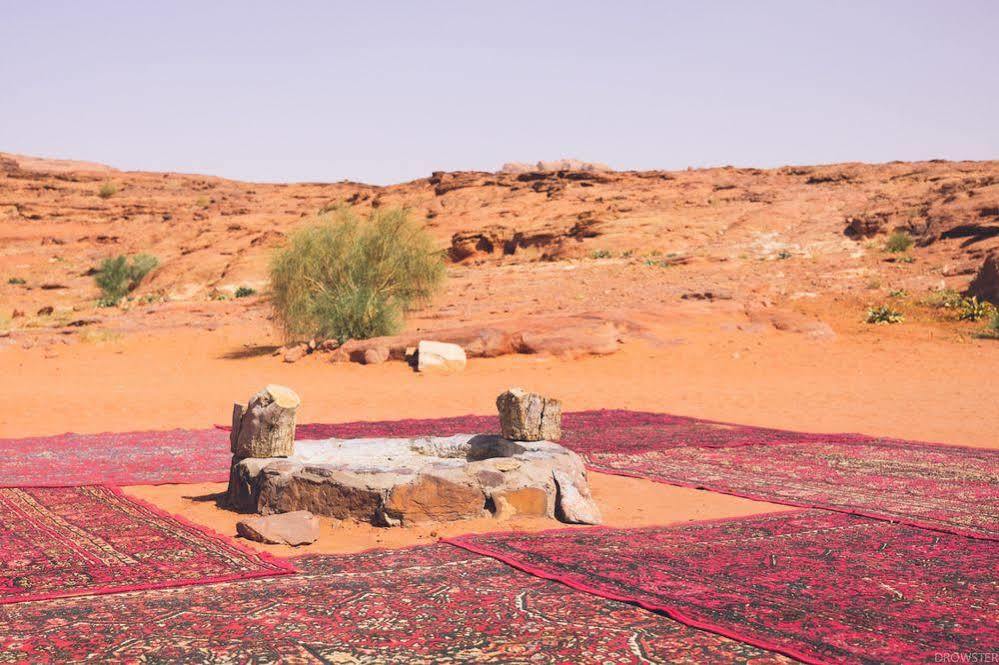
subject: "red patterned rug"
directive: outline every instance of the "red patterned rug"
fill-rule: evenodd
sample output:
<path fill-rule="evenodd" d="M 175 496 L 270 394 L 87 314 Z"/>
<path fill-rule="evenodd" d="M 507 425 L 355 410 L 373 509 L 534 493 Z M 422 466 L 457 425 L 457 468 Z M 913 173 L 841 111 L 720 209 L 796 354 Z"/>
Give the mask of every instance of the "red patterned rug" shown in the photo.
<path fill-rule="evenodd" d="M 88 434 L 75 434 L 15 439 L 0 439 L 0 487 L 33 486 L 68 486 L 90 484 L 119 485 L 210 482 L 227 481 L 230 457 L 228 434 L 216 428 L 202 430 L 181 430 Z"/>
<path fill-rule="evenodd" d="M 635 427 L 626 424 L 632 414 L 615 414 L 620 426 L 583 436 L 576 429 L 562 442 L 585 457 L 589 469 L 608 473 L 639 477 L 676 485 L 695 487 L 772 502 L 842 511 L 978 538 L 999 539 L 999 451 L 846 435 L 797 434 L 760 429 L 756 444 L 745 444 L 751 439 L 741 434 L 747 427 L 733 426 L 737 433 L 730 438 L 723 425 L 702 421 L 685 423 L 675 430 L 672 425 L 648 426 L 646 414 L 634 414 Z"/>
<path fill-rule="evenodd" d="M 728 424 L 655 413 L 608 410 L 567 413 L 564 417 L 564 445 L 582 454 L 594 470 L 713 490 L 774 502 L 849 512 L 977 537 L 999 539 L 999 451 L 872 438 L 854 434 L 809 434 Z M 181 430 L 0 440 L 0 486 L 104 484 L 115 485 L 226 481 L 229 458 L 228 435 L 221 427 L 207 430 Z M 297 438 L 438 435 L 497 430 L 496 416 L 464 416 L 438 419 L 299 425 Z"/>
<path fill-rule="evenodd" d="M 665 613 L 686 623 L 813 663 L 933 662 L 941 654 L 994 652 L 999 641 L 999 614 L 996 610 L 999 552 L 992 541 L 941 533 L 840 513 L 805 509 L 750 518 L 695 523 L 677 527 L 628 530 L 597 528 L 464 536 L 447 541 L 472 551 L 495 557 L 518 568 L 608 598 L 632 602 Z"/>
<path fill-rule="evenodd" d="M 0 604 L 67 596 L 100 594 L 278 575 L 294 571 L 290 564 L 242 549 L 222 539 L 122 495 L 119 491 L 96 485 L 72 488 L 0 488 Z"/>
<path fill-rule="evenodd" d="M 11 660 L 37 663 L 73 661 L 89 658 L 97 662 L 167 662 L 488 663 L 788 663 L 784 657 L 708 632 L 698 630 L 631 605 L 604 599 L 522 573 L 496 561 L 446 544 L 393 551 L 378 551 L 342 557 L 312 556 L 295 559 L 299 575 L 234 583 L 0 606 L 0 663 Z"/>
<path fill-rule="evenodd" d="M 999 451 L 867 437 L 859 434 L 813 434 L 729 424 L 663 414 L 615 410 L 565 413 L 563 445 L 583 455 L 592 470 L 711 490 L 772 502 L 842 511 L 975 537 L 999 539 Z M 498 424 L 496 417 L 468 416 L 456 418 L 300 426 L 298 438 L 311 438 L 438 434 L 496 430 Z"/>

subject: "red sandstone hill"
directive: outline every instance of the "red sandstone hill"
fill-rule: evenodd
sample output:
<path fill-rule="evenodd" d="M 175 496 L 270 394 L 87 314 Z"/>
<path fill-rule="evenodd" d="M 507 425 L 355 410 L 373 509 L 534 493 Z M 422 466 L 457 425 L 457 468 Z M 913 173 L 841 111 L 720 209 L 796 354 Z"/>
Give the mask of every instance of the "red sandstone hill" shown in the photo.
<path fill-rule="evenodd" d="M 294 227 L 341 203 L 364 209 L 382 206 L 407 206 L 429 228 L 454 264 L 449 292 L 426 317 L 448 325 L 549 312 L 566 315 L 611 308 L 645 310 L 679 299 L 791 302 L 836 294 L 879 293 L 892 289 L 919 292 L 942 287 L 965 289 L 989 251 L 999 247 L 999 162 L 933 162 L 782 167 L 768 170 L 731 167 L 682 171 L 613 172 L 600 169 L 538 170 L 520 166 L 499 172 L 441 172 L 407 183 L 383 187 L 352 183 L 256 184 L 198 175 L 120 171 L 96 164 L 40 159 L 0 153 L 0 317 L 22 311 L 42 327 L 89 315 L 97 295 L 92 269 L 106 256 L 144 252 L 159 257 L 161 264 L 135 295 L 170 302 L 160 312 L 202 306 L 216 293 L 230 293 L 242 285 L 264 289 L 268 256 Z M 912 263 L 882 251 L 886 233 L 904 229 L 916 239 Z M 56 317 L 36 316 L 37 309 L 51 306 Z M 106 182 L 114 192 L 105 198 L 99 194 Z"/>

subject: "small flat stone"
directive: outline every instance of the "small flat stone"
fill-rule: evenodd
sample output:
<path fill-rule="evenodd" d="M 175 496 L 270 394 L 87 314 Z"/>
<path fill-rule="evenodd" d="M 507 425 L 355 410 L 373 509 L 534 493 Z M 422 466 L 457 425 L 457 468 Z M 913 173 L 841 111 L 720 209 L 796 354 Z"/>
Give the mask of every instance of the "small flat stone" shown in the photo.
<path fill-rule="evenodd" d="M 296 546 L 311 544 L 318 539 L 320 530 L 319 519 L 309 511 L 294 511 L 294 512 L 252 517 L 237 522 L 236 528 L 239 535 L 250 540 L 263 543 Z"/>

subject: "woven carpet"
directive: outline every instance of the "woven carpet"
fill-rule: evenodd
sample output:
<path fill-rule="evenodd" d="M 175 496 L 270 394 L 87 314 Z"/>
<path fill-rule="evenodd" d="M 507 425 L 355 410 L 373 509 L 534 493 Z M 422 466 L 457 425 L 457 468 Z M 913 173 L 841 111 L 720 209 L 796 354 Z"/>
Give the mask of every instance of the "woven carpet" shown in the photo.
<path fill-rule="evenodd" d="M 800 434 L 698 421 L 675 423 L 668 415 L 659 424 L 655 415 L 614 412 L 610 419 L 615 425 L 589 432 L 574 428 L 562 442 L 582 455 L 593 470 L 728 493 L 766 501 L 854 513 L 973 537 L 999 539 L 999 451 L 860 436 Z"/>
<path fill-rule="evenodd" d="M 496 561 L 442 543 L 406 550 L 371 552 L 348 556 L 308 556 L 293 560 L 300 574 L 270 579 L 83 598 L 73 598 L 0 606 L 0 662 L 13 660 L 37 663 L 75 661 L 90 657 L 94 662 L 415 663 L 786 663 L 786 658 L 709 632 L 697 630 L 641 608 L 588 594 L 520 572 Z"/>
<path fill-rule="evenodd" d="M 74 595 L 86 595 L 224 581 L 276 575 L 294 571 L 289 564 L 252 553 L 204 531 L 123 496 L 116 490 L 95 486 L 69 488 L 0 488 L 0 604 Z"/>
<path fill-rule="evenodd" d="M 73 434 L 15 439 L 0 439 L 0 487 L 27 486 L 64 486 L 89 484 L 118 485 L 211 482 L 227 481 L 230 457 L 228 434 L 216 428 L 200 430 L 141 431 L 137 432 L 90 434 Z"/>
<path fill-rule="evenodd" d="M 768 501 L 854 513 L 977 537 L 999 539 L 999 451 L 872 438 L 854 434 L 810 434 L 736 425 L 654 413 L 608 410 L 565 413 L 563 444 L 583 455 L 594 470 L 713 490 Z M 0 486 L 100 484 L 122 485 L 173 482 L 225 482 L 230 456 L 226 430 L 216 428 L 207 430 L 181 430 L 0 440 Z M 498 430 L 496 416 L 465 416 L 436 419 L 299 425 L 297 438 L 438 435 Z"/>
<path fill-rule="evenodd" d="M 814 434 L 729 424 L 663 414 L 615 410 L 565 413 L 562 444 L 583 455 L 592 470 L 712 490 L 766 501 L 855 513 L 969 536 L 999 539 L 999 451 L 867 437 L 859 434 Z M 393 435 L 446 434 L 497 430 L 496 417 L 468 416 L 434 420 L 300 425 L 299 438 L 355 437 Z"/>
<path fill-rule="evenodd" d="M 994 652 L 999 640 L 998 581 L 999 552 L 992 541 L 935 532 L 852 515 L 818 510 L 800 510 L 747 518 L 695 523 L 677 527 L 625 530 L 598 528 L 542 532 L 461 536 L 447 542 L 502 560 L 518 568 L 608 598 L 633 602 L 688 623 L 808 662 L 895 663 L 933 662 L 938 654 Z"/>

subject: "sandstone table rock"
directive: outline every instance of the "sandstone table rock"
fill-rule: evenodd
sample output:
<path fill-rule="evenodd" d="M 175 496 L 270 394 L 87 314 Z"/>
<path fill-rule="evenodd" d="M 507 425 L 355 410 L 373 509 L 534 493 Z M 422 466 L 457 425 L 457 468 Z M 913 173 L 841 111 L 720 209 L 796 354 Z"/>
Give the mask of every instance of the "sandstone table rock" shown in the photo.
<path fill-rule="evenodd" d="M 462 347 L 456 344 L 423 340 L 419 342 L 416 353 L 417 359 L 417 370 L 421 372 L 432 371 L 438 371 L 451 372 L 463 370 L 467 361 L 466 354 Z"/>
<path fill-rule="evenodd" d="M 293 449 L 297 408 L 301 402 L 299 396 L 288 387 L 271 384 L 252 397 L 246 407 L 239 404 L 234 405 L 232 419 L 232 430 L 230 435 L 231 449 L 236 459 L 284 457 L 291 455 Z"/>
<path fill-rule="evenodd" d="M 510 441 L 495 435 L 464 434 L 444 437 L 303 440 L 295 442 L 292 456 L 285 458 L 239 460 L 232 468 L 231 495 L 233 505 L 268 515 L 302 510 L 339 519 L 351 519 L 383 526 L 394 526 L 492 516 L 503 519 L 517 514 L 559 518 L 571 523 L 600 523 L 600 513 L 590 493 L 583 461 L 575 453 L 551 441 Z"/>
<path fill-rule="evenodd" d="M 509 440 L 522 441 L 558 441 L 561 437 L 561 401 L 534 393 L 529 393 L 520 388 L 512 388 L 499 395 L 496 402 L 501 422 L 501 436 Z"/>
<path fill-rule="evenodd" d="M 310 544 L 318 539 L 320 530 L 319 519 L 309 511 L 294 511 L 286 513 L 266 516 L 256 516 L 240 520 L 236 526 L 238 534 L 246 539 L 269 544 L 280 544 L 294 546 Z"/>

